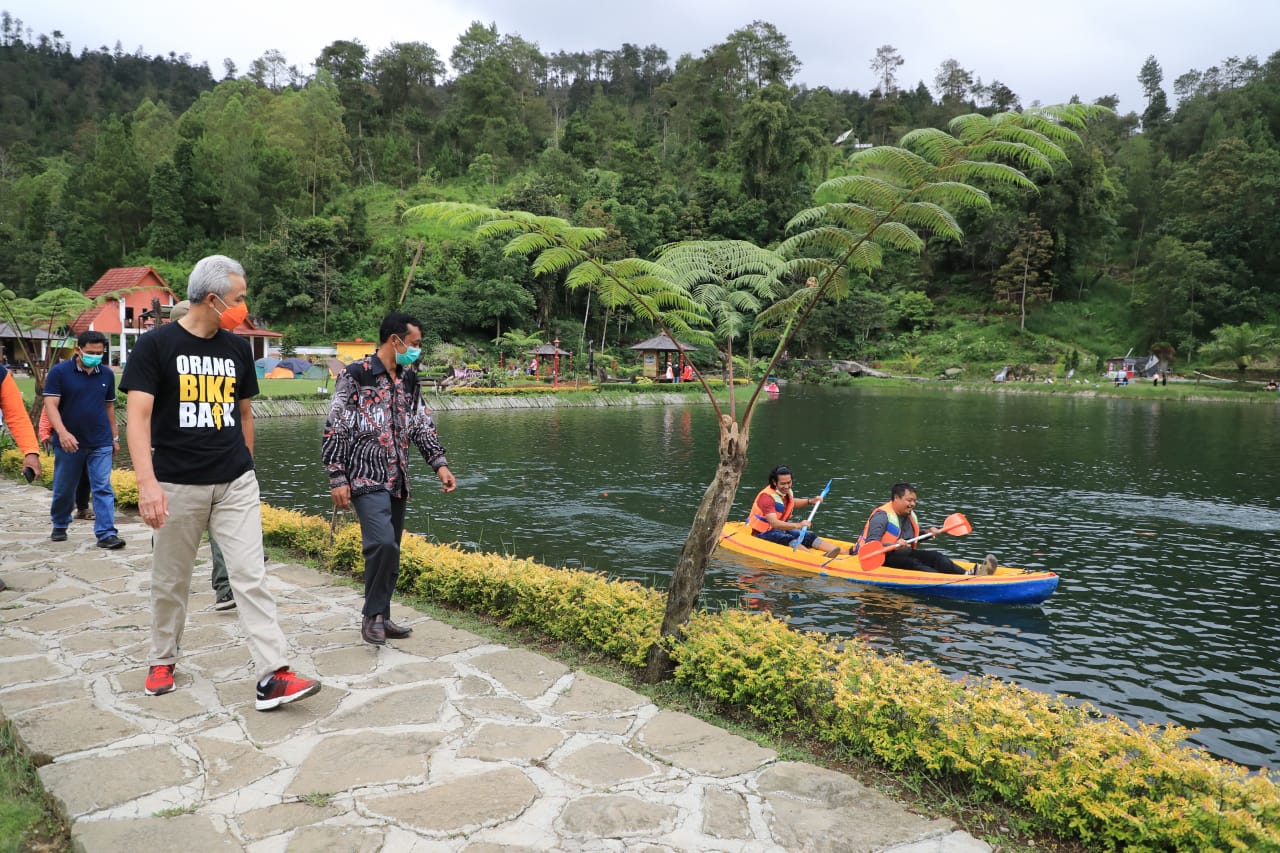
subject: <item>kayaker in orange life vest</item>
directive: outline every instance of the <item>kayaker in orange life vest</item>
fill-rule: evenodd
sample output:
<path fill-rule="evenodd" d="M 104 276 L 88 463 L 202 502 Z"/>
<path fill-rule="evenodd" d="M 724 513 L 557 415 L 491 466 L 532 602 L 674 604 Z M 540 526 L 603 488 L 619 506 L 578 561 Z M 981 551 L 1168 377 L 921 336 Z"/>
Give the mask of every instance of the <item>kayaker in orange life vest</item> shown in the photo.
<path fill-rule="evenodd" d="M 797 498 L 792 495 L 793 473 L 786 465 L 778 465 L 769 472 L 769 486 L 759 492 L 754 502 L 747 522 L 753 535 L 778 544 L 790 545 L 795 542 L 798 530 L 802 536 L 801 545 L 824 551 L 827 557 L 837 557 L 842 549 L 817 537 L 809 528 L 808 518 L 797 522 L 790 520 L 794 509 L 813 505 L 822 501 L 821 497 Z"/>
<path fill-rule="evenodd" d="M 884 565 L 892 568 L 963 575 L 967 571 L 938 551 L 920 549 L 916 544 L 907 545 L 904 541 L 923 535 L 914 511 L 917 501 L 917 491 L 914 485 L 903 481 L 892 485 L 890 501 L 872 512 L 853 550 L 855 554 L 867 542 L 882 542 L 886 547 Z M 996 557 L 987 554 L 986 560 L 977 567 L 980 574 L 992 574 L 996 565 Z M 922 532 L 936 536 L 940 531 L 936 526 Z"/>

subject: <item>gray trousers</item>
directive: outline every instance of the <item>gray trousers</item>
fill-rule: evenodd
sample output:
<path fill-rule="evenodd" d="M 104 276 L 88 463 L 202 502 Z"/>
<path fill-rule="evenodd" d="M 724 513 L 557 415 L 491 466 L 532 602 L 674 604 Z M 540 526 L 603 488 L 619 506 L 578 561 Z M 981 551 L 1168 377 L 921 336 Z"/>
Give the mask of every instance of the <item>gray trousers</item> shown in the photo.
<path fill-rule="evenodd" d="M 179 658 L 181 638 L 185 625 L 195 558 L 202 534 L 207 530 L 216 539 L 228 562 L 237 566 L 237 572 L 229 577 L 237 605 L 237 612 L 259 680 L 289 663 L 287 643 L 278 623 L 275 599 L 267 587 L 263 553 L 260 493 L 255 473 L 250 470 L 233 482 L 210 485 L 160 484 L 166 495 L 169 513 L 163 526 L 155 531 L 151 591 L 152 626 L 149 665 L 175 664 Z"/>

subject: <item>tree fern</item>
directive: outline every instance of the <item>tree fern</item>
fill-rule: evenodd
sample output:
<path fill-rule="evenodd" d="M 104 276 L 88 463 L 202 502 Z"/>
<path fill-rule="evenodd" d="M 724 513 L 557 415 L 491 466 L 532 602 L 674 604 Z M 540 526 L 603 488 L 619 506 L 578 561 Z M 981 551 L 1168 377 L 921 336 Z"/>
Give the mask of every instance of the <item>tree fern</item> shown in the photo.
<path fill-rule="evenodd" d="M 990 207 L 990 200 L 980 185 L 1007 185 L 1035 192 L 1036 185 L 1026 171 L 1051 174 L 1055 166 L 1068 161 L 1067 148 L 1079 142 L 1078 131 L 1106 108 L 1069 105 L 988 116 L 973 114 L 951 120 L 947 131 L 931 128 L 915 130 L 903 136 L 898 146 L 882 146 L 854 152 L 847 162 L 852 173 L 823 182 L 815 195 L 822 203 L 797 213 L 786 226 L 791 234 L 778 249 L 785 258 L 824 258 L 825 264 L 808 263 L 805 270 L 816 272 L 816 283 L 796 291 L 761 315 L 776 324 L 789 310 L 795 317 L 779 340 L 774 356 L 775 362 L 821 298 L 836 295 L 832 287 L 838 280 L 846 293 L 850 270 L 870 274 L 881 266 L 885 248 L 920 253 L 926 238 L 960 240 L 963 236 L 953 210 Z"/>

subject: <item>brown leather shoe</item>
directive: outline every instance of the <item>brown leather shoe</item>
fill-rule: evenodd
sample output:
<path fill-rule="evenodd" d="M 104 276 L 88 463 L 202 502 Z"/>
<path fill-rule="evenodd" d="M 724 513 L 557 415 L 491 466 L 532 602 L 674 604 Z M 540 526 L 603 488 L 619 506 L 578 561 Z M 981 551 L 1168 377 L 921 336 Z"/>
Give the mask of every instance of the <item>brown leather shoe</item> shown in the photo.
<path fill-rule="evenodd" d="M 381 615 L 375 616 L 364 616 L 362 620 L 361 633 L 362 638 L 365 642 L 376 645 L 385 645 L 386 641 L 386 634 L 383 619 Z"/>
<path fill-rule="evenodd" d="M 95 518 L 94 510 L 87 508 L 77 510 L 76 514 L 76 518 L 82 520 L 94 520 Z"/>
<path fill-rule="evenodd" d="M 412 628 L 399 626 L 388 618 L 384 618 L 382 622 L 386 639 L 395 639 L 395 640 L 407 638 L 412 634 Z"/>

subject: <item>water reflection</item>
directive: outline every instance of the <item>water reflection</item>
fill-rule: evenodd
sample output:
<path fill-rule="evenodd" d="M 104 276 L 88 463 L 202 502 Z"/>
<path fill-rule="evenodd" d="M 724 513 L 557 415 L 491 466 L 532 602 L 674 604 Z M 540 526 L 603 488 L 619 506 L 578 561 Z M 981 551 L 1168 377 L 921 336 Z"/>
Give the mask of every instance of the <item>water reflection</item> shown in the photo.
<path fill-rule="evenodd" d="M 969 559 L 993 550 L 1008 564 L 1055 570 L 1063 577 L 1058 592 L 1041 607 L 1019 608 L 957 603 L 864 588 L 835 579 L 795 575 L 718 554 L 707 568 L 707 603 L 769 610 L 798 628 L 861 637 L 881 650 L 936 662 L 948 672 L 997 675 L 1032 688 L 1067 693 L 1132 720 L 1173 721 L 1202 728 L 1196 740 L 1217 754 L 1252 765 L 1280 762 L 1280 634 L 1274 614 L 1280 599 L 1280 565 L 1273 540 L 1280 525 L 1280 419 L 1276 407 L 1200 405 L 983 394 L 944 395 L 875 389 L 827 390 L 789 386 L 779 399 L 763 404 L 752 427 L 751 460 L 733 514 L 741 517 L 772 466 L 784 461 L 796 470 L 797 492 L 807 496 L 837 478 L 815 521 L 816 530 L 851 539 L 897 479 L 919 484 L 921 521 L 935 524 L 951 512 L 964 511 L 976 529 L 966 538 L 942 537 L 936 547 Z M 444 497 L 424 466 L 419 468 L 408 528 L 441 541 L 592 569 L 663 588 L 715 466 L 716 427 L 707 406 L 443 412 L 438 420 L 460 491 Z M 258 421 L 259 470 L 265 499 L 276 505 L 329 514 L 329 491 L 318 459 L 321 424 L 316 418 Z"/>

